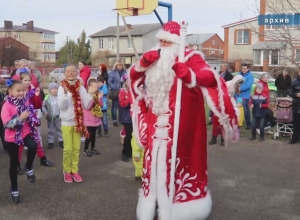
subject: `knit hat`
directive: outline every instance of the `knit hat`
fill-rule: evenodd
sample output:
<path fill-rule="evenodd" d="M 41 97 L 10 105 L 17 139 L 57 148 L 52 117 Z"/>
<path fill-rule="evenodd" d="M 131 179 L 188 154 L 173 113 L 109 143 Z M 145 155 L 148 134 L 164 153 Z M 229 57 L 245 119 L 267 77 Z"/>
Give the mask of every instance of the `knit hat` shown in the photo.
<path fill-rule="evenodd" d="M 257 87 L 261 89 L 262 91 L 263 89 L 263 85 L 261 83 L 257 83 L 255 88 L 257 88 Z"/>
<path fill-rule="evenodd" d="M 49 91 L 54 88 L 58 89 L 58 85 L 55 83 L 50 83 L 49 86 Z"/>
<path fill-rule="evenodd" d="M 243 103 L 243 99 L 240 97 L 238 97 L 236 101 L 236 103 Z"/>
<path fill-rule="evenodd" d="M 157 39 L 162 40 L 168 41 L 173 43 L 180 44 L 180 26 L 177 22 L 171 21 L 169 21 L 163 26 L 161 30 L 159 30 L 156 36 Z"/>

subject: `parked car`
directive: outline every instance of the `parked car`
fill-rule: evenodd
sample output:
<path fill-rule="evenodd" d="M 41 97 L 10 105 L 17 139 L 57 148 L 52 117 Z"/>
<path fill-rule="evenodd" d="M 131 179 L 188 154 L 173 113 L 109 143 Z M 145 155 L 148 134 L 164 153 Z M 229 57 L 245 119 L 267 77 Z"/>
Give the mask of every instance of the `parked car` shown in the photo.
<path fill-rule="evenodd" d="M 11 77 L 8 71 L 6 70 L 0 70 L 0 82 L 3 83 L 8 79 L 11 78 Z"/>
<path fill-rule="evenodd" d="M 264 75 L 264 73 L 268 74 L 268 79 L 269 79 L 268 83 L 269 91 L 270 89 L 269 97 L 271 102 L 276 102 L 277 94 L 277 89 L 275 85 L 275 80 L 271 75 L 271 74 L 267 72 L 253 71 L 252 72 L 252 73 L 254 77 L 254 84 L 252 85 L 251 94 L 255 93 L 254 92 L 255 85 L 259 80 L 263 73 Z M 238 74 L 238 72 L 235 72 L 231 74 L 234 76 Z"/>
<path fill-rule="evenodd" d="M 64 74 L 64 68 L 58 68 L 53 71 L 49 73 L 49 81 L 51 82 L 55 82 L 57 83 L 61 78 Z"/>

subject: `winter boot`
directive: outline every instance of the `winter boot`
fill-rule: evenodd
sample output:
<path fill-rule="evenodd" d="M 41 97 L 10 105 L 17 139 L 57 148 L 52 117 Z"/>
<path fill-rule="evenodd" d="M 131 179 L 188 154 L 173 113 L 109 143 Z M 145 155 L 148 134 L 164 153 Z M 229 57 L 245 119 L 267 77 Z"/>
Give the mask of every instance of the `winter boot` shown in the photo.
<path fill-rule="evenodd" d="M 104 130 L 104 132 L 105 138 L 109 138 L 108 130 Z"/>
<path fill-rule="evenodd" d="M 211 141 L 207 144 L 212 145 L 218 144 L 217 143 L 217 137 L 212 137 Z"/>
<path fill-rule="evenodd" d="M 221 141 L 220 146 L 225 146 L 224 138 L 222 137 L 221 136 Z"/>

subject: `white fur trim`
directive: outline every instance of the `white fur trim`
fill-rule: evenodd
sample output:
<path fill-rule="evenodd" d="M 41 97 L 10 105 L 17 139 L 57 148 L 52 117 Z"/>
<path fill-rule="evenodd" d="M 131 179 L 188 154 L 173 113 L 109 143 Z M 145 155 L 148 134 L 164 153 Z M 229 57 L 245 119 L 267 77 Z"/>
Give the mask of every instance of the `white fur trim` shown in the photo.
<path fill-rule="evenodd" d="M 191 83 L 187 84 L 186 84 L 188 88 L 192 88 L 196 86 L 197 82 L 196 81 L 196 75 L 191 68 L 189 68 L 191 76 Z"/>
<path fill-rule="evenodd" d="M 212 205 L 212 201 L 211 196 L 209 191 L 208 191 L 206 196 L 203 198 L 197 200 L 193 200 L 188 202 L 182 203 L 177 203 L 173 204 L 172 213 L 172 220 L 203 220 L 207 219 L 211 211 Z"/>
<path fill-rule="evenodd" d="M 205 60 L 205 56 L 202 52 L 198 51 L 194 51 L 190 52 L 186 57 L 185 55 L 185 62 L 188 62 L 186 61 L 192 57 L 192 56 L 196 55 L 200 55 L 201 56 L 203 60 Z"/>
<path fill-rule="evenodd" d="M 131 66 L 128 71 L 129 75 L 128 73 L 129 88 L 131 96 L 133 101 L 132 106 L 132 117 L 133 133 L 139 146 L 144 148 L 140 140 L 139 128 L 138 123 L 138 113 L 136 110 L 139 106 L 139 101 L 143 99 L 143 94 L 138 88 L 139 83 L 142 81 L 143 74 L 134 84 L 132 89 L 132 83 L 130 75 L 130 72 L 132 68 L 137 68 L 133 66 Z M 133 93 L 134 91 L 137 95 L 137 97 L 134 97 L 134 93 Z M 134 70 L 138 71 L 136 69 Z"/>
<path fill-rule="evenodd" d="M 138 61 L 135 66 L 134 69 L 138 72 L 144 72 L 148 69 L 146 68 L 145 68 L 141 66 L 140 66 L 139 62 L 141 61 Z"/>
<path fill-rule="evenodd" d="M 156 36 L 157 39 L 169 41 L 173 43 L 175 43 L 179 45 L 180 43 L 180 36 L 179 36 L 175 34 L 171 34 L 170 32 L 160 29 L 162 30 L 159 30 Z"/>

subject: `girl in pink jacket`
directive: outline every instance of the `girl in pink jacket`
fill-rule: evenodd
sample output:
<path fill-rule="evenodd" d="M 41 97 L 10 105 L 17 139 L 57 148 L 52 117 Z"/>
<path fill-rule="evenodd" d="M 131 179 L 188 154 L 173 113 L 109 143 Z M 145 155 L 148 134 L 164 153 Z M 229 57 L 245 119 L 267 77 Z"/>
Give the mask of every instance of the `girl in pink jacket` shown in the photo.
<path fill-rule="evenodd" d="M 6 100 L 3 105 L 1 115 L 5 130 L 5 141 L 7 142 L 7 146 L 10 159 L 10 166 L 9 170 L 11 185 L 11 196 L 14 203 L 20 203 L 20 199 L 17 180 L 19 148 L 25 145 L 28 147 L 27 160 L 25 167 L 25 171 L 28 179 L 31 183 L 35 182 L 35 176 L 34 171 L 32 167 L 35 157 L 37 148 L 37 142 L 39 142 L 39 137 L 35 127 L 39 125 L 40 121 L 37 117 L 33 106 L 28 101 L 34 94 L 33 89 L 25 94 L 24 91 L 25 90 L 24 85 L 21 81 L 8 79 L 6 85 L 7 83 L 8 88 Z"/>
<path fill-rule="evenodd" d="M 101 153 L 95 149 L 95 145 L 97 128 L 102 124 L 101 118 L 103 117 L 103 112 L 102 114 L 101 108 L 102 108 L 104 104 L 102 100 L 103 94 L 104 93 L 98 92 L 93 95 L 93 102 L 90 109 L 87 109 L 83 108 L 84 114 L 84 123 L 90 135 L 90 137 L 85 139 L 84 155 L 90 157 L 92 156 L 92 154 L 96 155 L 100 155 Z M 87 82 L 87 86 L 90 87 L 95 85 L 96 83 L 98 86 L 98 81 L 94 78 L 90 78 Z M 88 148 L 91 143 L 91 150 L 90 152 Z"/>

